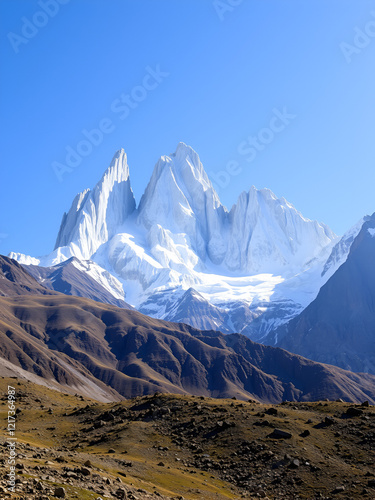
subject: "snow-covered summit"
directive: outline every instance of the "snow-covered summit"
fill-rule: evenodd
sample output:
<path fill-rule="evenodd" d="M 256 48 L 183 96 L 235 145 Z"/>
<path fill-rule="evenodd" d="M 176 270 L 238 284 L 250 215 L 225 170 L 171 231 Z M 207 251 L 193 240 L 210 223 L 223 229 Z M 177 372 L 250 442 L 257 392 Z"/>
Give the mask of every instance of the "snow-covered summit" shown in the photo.
<path fill-rule="evenodd" d="M 152 176 L 139 205 L 138 223 L 148 230 L 156 226 L 175 234 L 186 234 L 187 243 L 197 256 L 204 261 L 207 256 L 216 263 L 221 260 L 218 254 L 221 238 L 220 233 L 226 220 L 227 211 L 222 205 L 217 194 L 210 181 L 196 152 L 190 147 L 180 142 L 175 153 L 169 156 L 162 156 L 155 166 Z"/>
<path fill-rule="evenodd" d="M 133 212 L 136 206 L 134 196 L 130 185 L 129 172 L 125 151 L 121 148 L 114 156 L 109 167 L 93 190 L 87 189 L 76 196 L 68 213 L 64 214 L 55 245 L 55 250 L 62 247 L 70 247 L 71 254 L 81 259 L 89 259 L 103 243 L 105 243 L 115 234 L 117 230 Z"/>
<path fill-rule="evenodd" d="M 325 225 L 306 219 L 289 203 L 283 198 L 279 199 L 268 189 L 257 190 L 253 185 L 249 192 L 243 192 L 229 213 L 222 204 L 208 177 L 196 152 L 190 147 L 181 142 L 173 155 L 162 156 L 156 165 L 152 176 L 139 205 L 138 223 L 147 229 L 156 232 L 167 230 L 174 234 L 183 234 L 187 236 L 188 246 L 203 263 L 209 262 L 228 271 L 242 273 L 269 272 L 286 272 L 289 265 L 291 272 L 299 271 L 320 253 L 335 237 L 332 231 Z"/>
<path fill-rule="evenodd" d="M 266 272 L 286 274 L 297 273 L 305 269 L 313 259 L 317 258 L 323 249 L 335 239 L 335 234 L 325 225 L 305 218 L 289 203 L 283 198 L 278 199 L 273 192 L 268 189 L 257 190 L 253 185 L 248 193 L 243 192 L 238 199 L 237 204 L 232 207 L 230 214 L 230 234 L 228 240 L 228 249 L 225 262 L 229 269 L 245 271 L 249 273 L 262 273 Z"/>

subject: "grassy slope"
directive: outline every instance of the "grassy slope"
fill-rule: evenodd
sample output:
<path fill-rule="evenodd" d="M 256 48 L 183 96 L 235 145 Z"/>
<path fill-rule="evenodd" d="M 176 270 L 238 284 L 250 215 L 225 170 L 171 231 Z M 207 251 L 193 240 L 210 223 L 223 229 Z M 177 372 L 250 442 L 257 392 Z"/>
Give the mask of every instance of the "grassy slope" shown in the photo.
<path fill-rule="evenodd" d="M 17 388 L 17 406 L 21 411 L 17 418 L 18 452 L 22 454 L 18 461 L 24 465 L 22 490 L 26 492 L 29 482 L 38 479 L 44 486 L 45 492 L 57 485 L 64 485 L 69 499 L 98 499 L 107 491 L 109 498 L 115 498 L 114 493 L 118 487 L 123 487 L 139 498 L 183 497 L 187 499 L 201 499 L 256 498 L 264 493 L 270 498 L 315 498 L 319 491 L 324 498 L 375 498 L 375 489 L 368 485 L 375 471 L 374 435 L 375 431 L 375 407 L 363 408 L 363 416 L 351 418 L 341 418 L 350 404 L 338 402 L 290 403 L 273 406 L 256 403 L 168 394 L 131 399 L 118 403 L 98 403 L 92 400 L 65 394 L 20 380 L 1 378 L 0 383 L 1 394 L 6 395 L 8 383 Z M 62 477 L 64 467 L 81 468 L 87 459 L 92 462 L 88 478 L 77 473 L 77 479 L 68 480 Z M 267 438 L 275 426 L 292 434 L 292 438 L 279 440 Z M 0 419 L 5 429 L 6 403 L 3 396 L 0 407 Z M 319 426 L 326 416 L 334 418 L 335 423 L 329 426 Z M 3 487 L 6 469 L 2 462 L 0 469 Z M 296 458 L 300 461 L 300 466 L 294 470 L 290 462 Z M 333 495 L 333 490 L 343 484 L 346 490 Z M 278 410 L 276 415 L 267 414 L 270 408 Z M 299 435 L 309 429 L 310 435 L 304 438 Z M 38 498 L 35 490 L 26 498 Z M 6 449 L 1 446 L 2 456 L 6 459 Z"/>

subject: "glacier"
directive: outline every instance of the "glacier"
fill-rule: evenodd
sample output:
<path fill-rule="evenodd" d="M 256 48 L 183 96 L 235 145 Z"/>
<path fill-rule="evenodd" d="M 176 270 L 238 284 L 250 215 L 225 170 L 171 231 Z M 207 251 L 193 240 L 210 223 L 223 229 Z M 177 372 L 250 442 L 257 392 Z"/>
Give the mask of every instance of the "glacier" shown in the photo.
<path fill-rule="evenodd" d="M 246 192 L 241 193 L 237 201 L 229 210 L 222 204 L 205 171 L 197 153 L 184 143 L 179 143 L 174 153 L 160 157 L 138 205 L 132 192 L 127 156 L 123 149 L 117 151 L 102 178 L 92 190 L 86 189 L 75 197 L 69 211 L 63 215 L 54 250 L 44 257 L 36 258 L 17 253 L 8 255 L 25 265 L 53 266 L 73 257 L 80 261 L 82 272 L 87 272 L 116 297 L 120 297 L 142 312 L 158 318 L 189 323 L 197 327 L 243 333 L 260 342 L 269 332 L 292 318 L 314 300 L 319 290 L 347 253 L 351 235 L 344 244 L 326 225 L 305 218 L 285 198 L 279 198 L 269 189 L 257 189 L 253 186 Z"/>

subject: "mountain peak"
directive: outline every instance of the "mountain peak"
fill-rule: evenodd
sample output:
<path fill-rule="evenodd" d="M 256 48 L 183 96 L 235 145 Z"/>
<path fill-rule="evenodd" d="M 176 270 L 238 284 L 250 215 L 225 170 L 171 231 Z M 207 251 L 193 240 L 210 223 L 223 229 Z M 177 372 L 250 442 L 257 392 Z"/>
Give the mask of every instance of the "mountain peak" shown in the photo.
<path fill-rule="evenodd" d="M 184 178 L 179 180 L 181 180 L 188 183 L 196 181 L 202 185 L 204 190 L 210 189 L 214 191 L 213 187 L 207 175 L 196 151 L 191 147 L 182 142 L 177 145 L 176 151 L 167 157 L 171 159 L 173 164 L 173 170 L 177 175 L 181 174 Z"/>
<path fill-rule="evenodd" d="M 106 171 L 105 171 L 101 180 L 96 186 L 103 182 L 111 182 L 109 183 L 127 181 L 129 177 L 129 169 L 127 161 L 127 156 L 124 149 L 122 148 L 115 153 L 109 166 Z"/>
<path fill-rule="evenodd" d="M 140 218 L 148 228 L 164 213 L 168 227 L 177 219 L 191 226 L 192 219 L 198 219 L 206 213 L 206 202 L 215 210 L 222 205 L 205 171 L 198 155 L 193 148 L 180 141 L 174 153 L 160 158 L 156 164 L 151 179 L 142 197 L 139 207 Z M 184 224 L 179 228 L 186 232 L 186 225 Z M 175 213 L 175 217 L 170 216 Z"/>
<path fill-rule="evenodd" d="M 89 259 L 102 244 L 106 242 L 123 223 L 136 207 L 134 196 L 130 185 L 129 172 L 125 150 L 120 148 L 115 154 L 109 166 L 102 177 L 93 190 L 87 189 L 76 196 L 68 213 L 64 214 L 56 242 L 55 249 L 60 247 L 71 246 L 75 247 L 72 253 L 80 258 Z"/>
<path fill-rule="evenodd" d="M 181 141 L 177 144 L 176 151 L 170 155 L 170 156 L 174 157 L 180 154 L 188 154 L 191 152 L 195 153 L 196 154 L 192 147 Z"/>

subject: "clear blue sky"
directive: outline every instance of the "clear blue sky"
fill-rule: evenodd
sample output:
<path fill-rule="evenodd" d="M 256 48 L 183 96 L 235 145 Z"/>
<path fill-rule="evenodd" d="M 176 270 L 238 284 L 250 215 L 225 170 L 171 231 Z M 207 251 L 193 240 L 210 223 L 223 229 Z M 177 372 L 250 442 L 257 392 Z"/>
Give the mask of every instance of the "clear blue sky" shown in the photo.
<path fill-rule="evenodd" d="M 138 202 L 159 155 L 172 153 L 180 140 L 197 150 L 207 171 L 213 177 L 225 169 L 229 161 L 236 161 L 237 171 L 218 190 L 223 203 L 230 207 L 241 192 L 253 185 L 259 188 L 268 187 L 294 204 L 305 216 L 327 223 L 337 234 L 342 234 L 362 216 L 375 210 L 375 1 L 359 0 L 206 0 L 72 0 L 60 5 L 57 14 L 42 14 L 41 3 L 52 9 L 55 1 L 1 0 L 1 120 L 0 252 L 18 251 L 36 256 L 49 253 L 53 248 L 63 212 L 69 208 L 75 194 L 97 182 L 117 149 L 123 147 L 128 155 L 133 188 Z M 65 172 L 60 183 L 51 166 L 55 161 L 65 164 L 66 146 L 74 148 L 85 138 L 82 131 L 96 129 L 103 120 L 110 120 L 102 141 L 70 172 Z M 275 108 L 282 112 L 284 108 L 295 117 L 285 126 L 273 116 Z M 245 142 L 253 136 L 263 148 L 254 154 Z M 159 82 L 146 77 L 150 69 L 164 73 Z M 130 106 L 118 103 L 122 94 L 131 96 Z M 263 131 L 272 124 L 277 132 Z M 372 35 L 359 35 L 357 28 Z"/>

